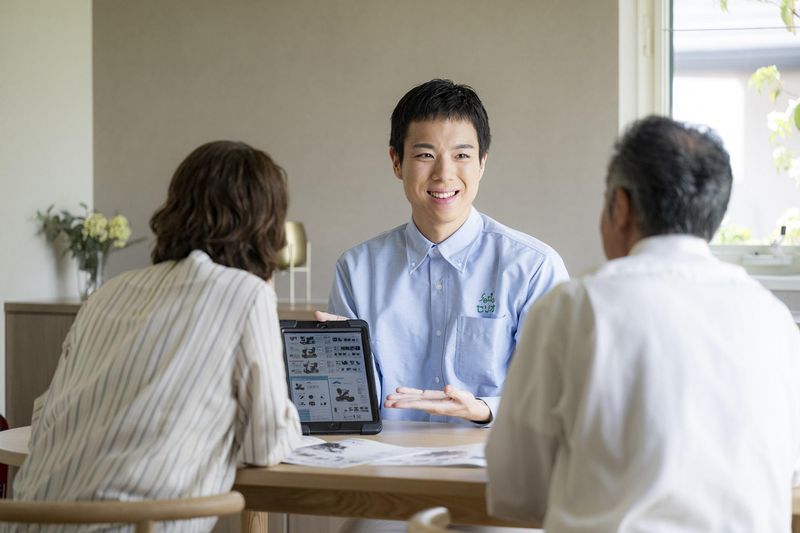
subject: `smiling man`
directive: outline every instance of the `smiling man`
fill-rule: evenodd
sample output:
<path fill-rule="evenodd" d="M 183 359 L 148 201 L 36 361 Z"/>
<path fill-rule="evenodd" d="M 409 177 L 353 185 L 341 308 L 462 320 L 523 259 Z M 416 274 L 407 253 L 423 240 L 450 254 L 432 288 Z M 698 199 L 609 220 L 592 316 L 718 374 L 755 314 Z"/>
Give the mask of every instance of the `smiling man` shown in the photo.
<path fill-rule="evenodd" d="M 401 99 L 392 113 L 389 155 L 395 176 L 402 181 L 413 219 L 349 250 L 338 261 L 328 311 L 337 316 L 362 318 L 369 323 L 380 388 L 386 396 L 382 418 L 446 422 L 464 419 L 488 425 L 496 412 L 507 368 L 517 341 L 518 326 L 535 300 L 568 276 L 562 260 L 552 248 L 534 238 L 511 229 L 472 208 L 485 168 L 491 139 L 487 113 L 476 93 L 470 87 L 436 79 L 413 88 Z M 318 319 L 332 319 L 329 313 L 317 313 Z"/>

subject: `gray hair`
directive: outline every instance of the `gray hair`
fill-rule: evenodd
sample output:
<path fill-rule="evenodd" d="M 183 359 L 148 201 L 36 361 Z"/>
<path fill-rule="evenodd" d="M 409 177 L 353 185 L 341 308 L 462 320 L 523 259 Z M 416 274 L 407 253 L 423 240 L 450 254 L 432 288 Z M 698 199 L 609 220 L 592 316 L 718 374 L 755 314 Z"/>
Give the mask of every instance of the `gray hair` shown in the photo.
<path fill-rule="evenodd" d="M 615 146 L 613 155 L 608 167 L 606 209 L 612 208 L 614 190 L 623 189 L 628 193 L 640 232 L 645 236 L 669 234 L 690 234 L 710 240 L 721 222 L 728 205 L 732 184 L 732 175 L 729 156 L 717 134 L 709 128 L 689 125 L 664 117 L 650 116 L 632 124 Z"/>

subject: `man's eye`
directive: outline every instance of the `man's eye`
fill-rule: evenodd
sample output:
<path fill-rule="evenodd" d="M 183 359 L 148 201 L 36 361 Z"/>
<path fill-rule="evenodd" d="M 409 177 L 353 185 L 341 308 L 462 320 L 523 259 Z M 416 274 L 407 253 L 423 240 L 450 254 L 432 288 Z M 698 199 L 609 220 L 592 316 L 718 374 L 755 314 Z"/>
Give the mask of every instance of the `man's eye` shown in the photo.
<path fill-rule="evenodd" d="M 419 153 L 421 154 L 417 154 L 415 157 L 419 159 L 432 159 L 433 157 L 433 155 L 429 153 Z"/>
<path fill-rule="evenodd" d="M 456 155 L 456 159 L 469 159 L 470 157 L 470 155 L 465 153 L 461 153 Z"/>

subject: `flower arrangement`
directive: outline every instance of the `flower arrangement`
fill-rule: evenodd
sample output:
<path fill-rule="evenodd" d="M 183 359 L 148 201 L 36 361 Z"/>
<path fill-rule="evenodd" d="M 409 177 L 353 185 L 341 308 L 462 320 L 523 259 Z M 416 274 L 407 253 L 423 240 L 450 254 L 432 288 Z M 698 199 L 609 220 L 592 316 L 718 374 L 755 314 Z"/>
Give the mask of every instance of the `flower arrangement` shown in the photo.
<path fill-rule="evenodd" d="M 109 253 L 116 249 L 121 249 L 142 239 L 130 240 L 131 232 L 129 222 L 125 216 L 118 214 L 109 219 L 100 212 L 90 211 L 86 205 L 81 203 L 86 215 L 75 216 L 65 209 L 53 215 L 53 204 L 45 212 L 37 211 L 37 218 L 40 223 L 40 233 L 44 233 L 49 243 L 53 242 L 63 234 L 68 244 L 68 250 L 77 261 L 78 271 L 84 273 L 85 279 L 79 285 L 80 299 L 85 300 L 102 282 L 103 271 Z"/>

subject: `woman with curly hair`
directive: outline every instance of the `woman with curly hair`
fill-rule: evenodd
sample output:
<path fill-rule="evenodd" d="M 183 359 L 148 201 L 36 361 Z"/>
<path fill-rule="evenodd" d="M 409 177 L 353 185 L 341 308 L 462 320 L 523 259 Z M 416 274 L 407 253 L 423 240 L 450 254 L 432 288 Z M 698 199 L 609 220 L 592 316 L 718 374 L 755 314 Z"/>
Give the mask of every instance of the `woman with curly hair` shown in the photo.
<path fill-rule="evenodd" d="M 284 222 L 287 206 L 287 185 L 284 173 L 266 153 L 239 142 L 218 141 L 199 146 L 180 164 L 170 183 L 167 200 L 149 222 L 157 240 L 152 252 L 153 266 L 121 274 L 106 283 L 83 305 L 65 341 L 59 365 L 48 391 L 34 403 L 29 457 L 15 480 L 16 500 L 133 500 L 203 496 L 227 491 L 232 486 L 237 464 L 272 465 L 283 459 L 300 441 L 299 417 L 288 397 L 274 290 L 269 282 L 276 268 L 276 254 L 285 245 Z M 214 519 L 175 523 L 174 530 L 209 531 Z"/>

